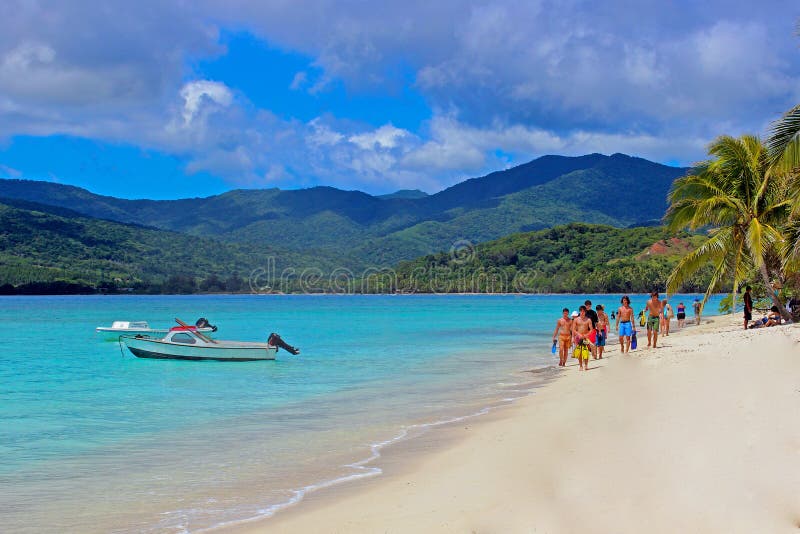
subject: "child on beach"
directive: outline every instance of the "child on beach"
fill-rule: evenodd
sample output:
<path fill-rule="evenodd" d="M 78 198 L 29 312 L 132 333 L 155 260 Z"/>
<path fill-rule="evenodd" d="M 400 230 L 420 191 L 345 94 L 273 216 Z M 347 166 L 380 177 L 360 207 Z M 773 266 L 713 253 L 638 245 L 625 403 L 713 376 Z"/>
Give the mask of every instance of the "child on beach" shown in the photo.
<path fill-rule="evenodd" d="M 698 326 L 701 323 L 702 304 L 699 298 L 695 298 L 693 305 L 693 308 L 695 317 L 695 321 Z"/>
<path fill-rule="evenodd" d="M 597 310 L 598 320 L 596 330 L 597 328 L 597 358 L 602 359 L 603 352 L 605 347 L 610 323 L 608 315 L 604 312 L 604 306 L 597 304 Z"/>
<path fill-rule="evenodd" d="M 662 322 L 661 327 L 664 333 L 664 336 L 669 336 L 670 326 L 670 322 L 674 315 L 673 309 L 665 298 L 662 302 Z"/>
<path fill-rule="evenodd" d="M 553 342 L 555 343 L 558 336 L 559 350 L 559 366 L 565 367 L 571 343 L 571 339 L 572 321 L 570 317 L 568 308 L 564 308 L 562 312 L 562 317 L 558 319 L 553 336 Z"/>

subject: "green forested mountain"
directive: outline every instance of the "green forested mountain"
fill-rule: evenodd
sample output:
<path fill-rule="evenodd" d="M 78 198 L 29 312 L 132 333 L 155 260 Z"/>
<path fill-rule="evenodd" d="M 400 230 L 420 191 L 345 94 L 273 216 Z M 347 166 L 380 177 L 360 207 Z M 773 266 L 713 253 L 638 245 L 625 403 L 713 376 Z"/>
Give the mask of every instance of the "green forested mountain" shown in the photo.
<path fill-rule="evenodd" d="M 210 197 L 163 201 L 118 199 L 94 194 L 79 188 L 50 183 L 19 180 L 0 180 L 0 197 L 15 198 L 72 209 L 88 216 L 148 226 L 222 240 L 302 252 L 314 249 L 314 256 L 337 256 L 339 265 L 354 268 L 364 265 L 387 265 L 447 248 L 460 239 L 475 242 L 490 240 L 515 232 L 535 230 L 575 221 L 624 226 L 660 219 L 666 209 L 666 194 L 673 180 L 687 171 L 620 154 L 609 156 L 593 154 L 579 157 L 545 156 L 525 164 L 460 183 L 431 196 L 404 191 L 382 197 L 325 187 L 296 190 L 237 190 Z"/>
<path fill-rule="evenodd" d="M 656 289 L 663 290 L 667 278 L 679 260 L 705 240 L 704 236 L 686 234 L 672 235 L 662 227 L 616 228 L 610 226 L 575 223 L 534 232 L 520 233 L 470 247 L 425 256 L 412 261 L 401 263 L 398 269 L 397 286 L 400 291 L 431 292 L 646 292 Z M 704 270 L 684 285 L 683 291 L 697 291 L 706 287 L 710 273 Z"/>
<path fill-rule="evenodd" d="M 317 288 L 330 291 L 324 275 L 317 284 L 314 273 L 329 273 L 342 265 L 342 258 L 321 253 L 305 254 L 249 243 L 230 243 L 137 225 L 90 218 L 67 209 L 17 200 L 0 200 L 0 285 L 67 282 L 95 287 L 119 288 L 130 287 L 140 291 L 164 292 L 227 291 L 250 290 L 249 280 L 255 269 L 272 269 L 270 279 L 258 278 L 256 284 L 267 283 L 276 290 L 291 291 Z M 396 279 L 362 280 L 360 269 L 350 275 L 351 289 L 371 291 L 494 292 L 646 291 L 660 286 L 679 259 L 705 239 L 701 236 L 671 236 L 661 227 L 622 229 L 609 226 L 577 223 L 534 232 L 518 233 L 473 247 L 464 241 L 455 250 L 428 255 L 399 265 Z M 707 274 L 702 272 L 683 289 L 694 290 L 704 284 Z M 283 269 L 289 269 L 288 278 L 279 282 Z"/>
<path fill-rule="evenodd" d="M 18 285 L 27 283 L 65 281 L 93 286 L 131 287 L 157 291 L 190 292 L 199 289 L 214 291 L 235 291 L 241 289 L 254 269 L 266 268 L 273 262 L 278 273 L 286 267 L 318 267 L 329 271 L 336 266 L 333 260 L 320 255 L 306 255 L 262 245 L 224 243 L 214 240 L 146 227 L 90 218 L 67 209 L 16 200 L 0 200 L 0 284 Z M 202 287 L 193 286 L 198 281 Z"/>

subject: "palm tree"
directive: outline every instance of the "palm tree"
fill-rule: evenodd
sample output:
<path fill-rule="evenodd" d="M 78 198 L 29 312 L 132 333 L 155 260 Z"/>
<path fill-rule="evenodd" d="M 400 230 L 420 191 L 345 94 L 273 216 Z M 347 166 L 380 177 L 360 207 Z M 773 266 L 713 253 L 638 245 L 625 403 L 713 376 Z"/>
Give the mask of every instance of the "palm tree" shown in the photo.
<path fill-rule="evenodd" d="M 800 104 L 788 111 L 779 119 L 772 124 L 770 135 L 767 141 L 770 162 L 774 172 L 786 173 L 789 184 L 789 193 L 793 203 L 793 209 L 787 226 L 786 239 L 782 251 L 784 267 L 787 271 L 796 273 L 800 272 Z M 800 33 L 800 24 L 797 25 Z"/>
<path fill-rule="evenodd" d="M 705 294 L 704 303 L 715 289 L 722 285 L 723 280 L 731 279 L 734 296 L 740 284 L 753 269 L 758 270 L 771 300 L 785 314 L 785 309 L 772 286 L 769 261 L 784 240 L 779 227 L 788 220 L 791 203 L 787 196 L 786 182 L 783 175 L 771 172 L 767 150 L 758 137 L 746 135 L 739 138 L 724 136 L 718 138 L 709 146 L 709 155 L 714 158 L 696 165 L 693 173 L 675 181 L 669 195 L 670 206 L 664 219 L 673 232 L 684 228 L 695 230 L 705 227 L 712 227 L 709 240 L 681 260 L 667 280 L 667 292 L 674 292 L 695 272 L 709 264 L 713 266 L 713 274 Z"/>

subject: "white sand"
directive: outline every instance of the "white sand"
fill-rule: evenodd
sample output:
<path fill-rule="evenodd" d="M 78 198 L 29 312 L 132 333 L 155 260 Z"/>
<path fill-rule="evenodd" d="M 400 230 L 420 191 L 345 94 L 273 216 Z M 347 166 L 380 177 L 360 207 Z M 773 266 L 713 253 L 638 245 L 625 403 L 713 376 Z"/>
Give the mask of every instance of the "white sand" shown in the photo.
<path fill-rule="evenodd" d="M 269 519 L 240 527 L 240 531 L 307 533 L 420 533 L 435 532 L 518 533 L 711 533 L 797 533 L 800 526 L 800 343 L 800 327 L 789 327 L 742 331 L 727 317 L 662 338 L 663 348 L 623 355 L 613 346 L 607 360 L 592 363 L 590 372 L 579 372 L 572 362 L 558 379 L 531 396 L 481 419 L 454 426 L 427 440 L 433 450 L 418 451 L 392 464 L 392 454 L 403 457 L 402 451 L 387 450 L 379 463 L 392 465 L 383 476 L 310 494 L 304 502 Z"/>

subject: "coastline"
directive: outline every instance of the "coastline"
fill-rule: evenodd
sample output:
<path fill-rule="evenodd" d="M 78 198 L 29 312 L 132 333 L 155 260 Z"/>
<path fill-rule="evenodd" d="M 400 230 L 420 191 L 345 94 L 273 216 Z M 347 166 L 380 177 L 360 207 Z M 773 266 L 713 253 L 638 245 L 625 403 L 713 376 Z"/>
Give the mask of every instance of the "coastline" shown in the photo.
<path fill-rule="evenodd" d="M 420 436 L 385 446 L 376 465 L 382 475 L 309 492 L 301 502 L 271 517 L 215 529 L 230 532 L 460 532 L 464 531 L 545 532 L 636 532 L 645 527 L 651 532 L 696 531 L 795 531 L 800 521 L 800 434 L 796 420 L 781 428 L 797 399 L 796 382 L 792 388 L 790 355 L 800 356 L 797 326 L 749 331 L 738 330 L 729 315 L 707 318 L 703 324 L 661 339 L 664 348 L 638 351 L 624 358 L 616 348 L 603 362 L 592 361 L 591 373 L 577 373 L 572 362 L 556 379 L 515 402 L 493 409 L 485 415 L 439 426 Z M 775 353 L 767 362 L 756 361 L 761 355 Z M 590 514 L 578 513 L 586 504 Z"/>

